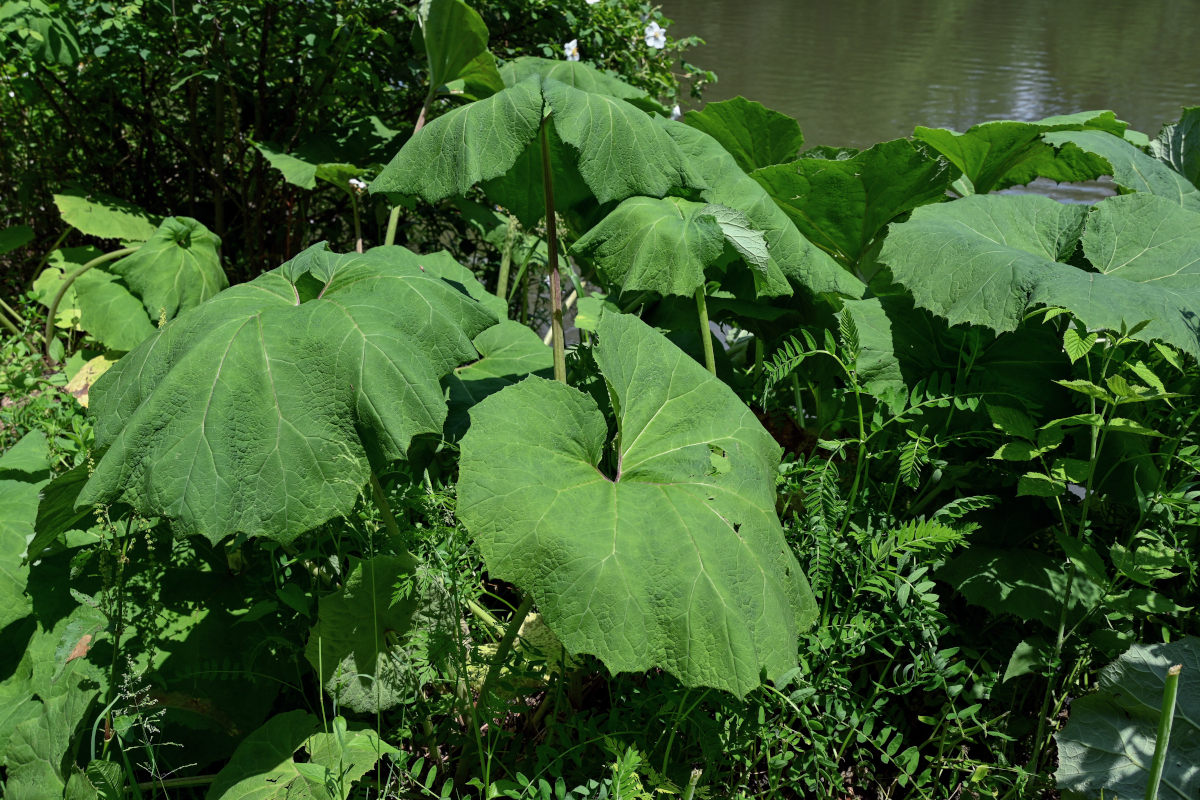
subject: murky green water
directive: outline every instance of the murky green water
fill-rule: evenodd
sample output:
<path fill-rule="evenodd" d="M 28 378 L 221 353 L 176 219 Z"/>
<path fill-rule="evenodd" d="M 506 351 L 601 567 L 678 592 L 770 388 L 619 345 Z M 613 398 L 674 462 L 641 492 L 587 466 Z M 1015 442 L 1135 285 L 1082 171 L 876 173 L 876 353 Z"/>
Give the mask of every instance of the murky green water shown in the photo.
<path fill-rule="evenodd" d="M 1179 106 L 1200 104 L 1200 0 L 1156 0 L 1137 2 L 1102 0 L 661 0 L 664 14 L 674 19 L 671 36 L 699 35 L 708 42 L 689 59 L 718 73 L 720 81 L 704 95 L 710 101 L 742 94 L 799 119 L 808 144 L 863 146 L 910 134 L 916 124 L 961 130 L 981 121 L 1001 119 L 1033 120 L 1054 114 L 1111 108 L 1136 129 L 1155 134 L 1162 123 L 1179 118 Z"/>

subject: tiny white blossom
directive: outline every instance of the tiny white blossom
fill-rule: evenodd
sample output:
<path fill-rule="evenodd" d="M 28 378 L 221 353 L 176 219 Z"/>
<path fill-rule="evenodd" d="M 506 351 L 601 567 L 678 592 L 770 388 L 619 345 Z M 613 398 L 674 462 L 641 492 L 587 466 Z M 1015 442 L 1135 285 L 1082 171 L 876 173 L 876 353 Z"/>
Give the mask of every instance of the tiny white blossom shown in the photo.
<path fill-rule="evenodd" d="M 666 29 L 661 27 L 657 22 L 651 22 L 645 29 L 645 41 L 648 47 L 655 49 L 660 49 L 664 48 L 666 43 L 665 34 Z"/>
<path fill-rule="evenodd" d="M 586 0 L 587 4 L 589 5 L 593 5 L 599 2 L 599 0 Z"/>
<path fill-rule="evenodd" d="M 679 120 L 682 116 L 682 112 L 680 106 L 676 103 L 671 110 L 670 119 L 675 120 Z"/>
<path fill-rule="evenodd" d="M 567 61 L 580 61 L 580 56 L 577 39 L 574 39 L 564 44 L 564 53 Z"/>
<path fill-rule="evenodd" d="M 356 192 L 361 194 L 367 190 L 367 183 L 357 178 L 350 178 L 348 182 L 351 188 Z"/>

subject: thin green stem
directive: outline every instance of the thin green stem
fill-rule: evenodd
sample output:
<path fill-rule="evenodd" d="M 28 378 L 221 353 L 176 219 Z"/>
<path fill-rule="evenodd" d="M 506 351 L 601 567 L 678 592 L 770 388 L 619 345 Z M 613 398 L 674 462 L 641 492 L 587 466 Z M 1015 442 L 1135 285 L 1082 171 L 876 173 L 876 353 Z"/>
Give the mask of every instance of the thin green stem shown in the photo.
<path fill-rule="evenodd" d="M 560 277 L 558 263 L 558 237 L 553 184 L 547 128 L 548 118 L 542 122 L 540 133 L 548 253 L 551 301 L 551 330 L 555 380 L 566 383 L 565 350 L 565 340 L 563 328 L 563 312 Z"/>
<path fill-rule="evenodd" d="M 692 770 L 688 783 L 683 795 L 683 800 L 692 800 L 696 789 L 702 774 L 704 770 L 696 768 Z"/>
<path fill-rule="evenodd" d="M 1146 800 L 1157 800 L 1159 787 L 1164 770 L 1172 728 L 1182 665 L 1172 665 L 1167 672 L 1154 753 L 1145 796 Z"/>
<path fill-rule="evenodd" d="M 15 336 L 19 337 L 21 334 L 21 330 L 15 325 L 13 321 L 10 321 L 6 313 L 0 310 L 0 323 L 6 328 Z"/>
<path fill-rule="evenodd" d="M 384 241 L 384 245 L 394 245 L 402 206 L 398 204 L 391 209 Z M 422 129 L 425 123 L 425 119 L 436 93 L 436 89 L 431 87 L 423 103 L 410 138 Z"/>
<path fill-rule="evenodd" d="M 17 325 L 23 327 L 26 323 L 26 322 L 22 315 L 0 297 L 0 309 L 2 309 L 9 314 Z"/>
<path fill-rule="evenodd" d="M 700 334 L 704 349 L 705 365 L 709 372 L 715 376 L 716 372 L 715 360 L 706 301 L 705 287 L 702 285 L 696 289 L 695 294 L 700 325 Z"/>
<path fill-rule="evenodd" d="M 497 297 L 507 300 L 507 292 L 517 225 L 517 219 L 510 214 L 507 227 L 504 247 L 502 251 L 496 293 Z"/>
<path fill-rule="evenodd" d="M 78 278 L 93 268 L 102 264 L 119 259 L 136 252 L 138 247 L 120 249 L 97 257 L 86 263 L 68 276 L 54 297 L 48 309 L 46 325 L 44 331 L 44 351 L 48 360 L 54 361 L 50 354 L 50 348 L 53 338 L 54 321 L 59 307 L 68 290 Z"/>
<path fill-rule="evenodd" d="M 526 595 L 514 612 L 508 623 L 503 636 L 497 647 L 496 653 L 481 687 L 477 705 L 483 706 L 490 691 L 498 679 L 504 663 L 518 635 L 521 626 L 533 606 L 533 600 L 531 595 Z"/>
<path fill-rule="evenodd" d="M 355 236 L 355 250 L 358 254 L 363 252 L 363 241 L 361 223 L 357 195 L 351 190 L 350 195 L 352 206 L 353 221 Z"/>

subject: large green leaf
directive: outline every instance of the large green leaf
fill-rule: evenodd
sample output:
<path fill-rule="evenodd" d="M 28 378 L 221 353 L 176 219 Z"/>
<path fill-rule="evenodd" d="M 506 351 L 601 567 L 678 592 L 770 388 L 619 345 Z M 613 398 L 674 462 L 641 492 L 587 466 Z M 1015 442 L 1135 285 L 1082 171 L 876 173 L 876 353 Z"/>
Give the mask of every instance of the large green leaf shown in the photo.
<path fill-rule="evenodd" d="M 220 263 L 218 251 L 220 240 L 198 221 L 185 217 L 168 217 L 161 224 L 153 236 L 132 254 L 113 264 L 109 269 L 122 277 L 126 285 L 140 297 L 147 313 L 154 319 L 171 318 L 213 296 L 229 285 Z"/>
<path fill-rule="evenodd" d="M 520 161 L 522 177 L 536 193 L 539 188 L 532 179 L 541 177 L 539 133 L 544 108 L 548 109 L 556 135 L 572 149 L 563 148 L 557 155 L 567 154 L 589 192 L 602 203 L 639 194 L 660 197 L 680 187 L 702 188 L 703 184 L 691 171 L 687 160 L 673 140 L 660 129 L 646 113 L 612 95 L 585 91 L 536 73 L 490 97 L 450 111 L 415 134 L 371 184 L 371 192 L 418 195 L 430 202 L 466 192 L 475 184 L 506 175 Z M 529 225 L 529 209 L 519 215 Z"/>
<path fill-rule="evenodd" d="M 655 124 L 650 116 L 625 101 L 610 95 L 578 89 L 556 80 L 548 79 L 543 81 L 543 94 L 558 136 L 578 152 L 577 167 L 589 189 L 601 203 L 637 195 L 660 197 L 672 190 L 684 187 L 703 189 L 706 185 L 691 169 L 688 160 L 668 134 Z"/>
<path fill-rule="evenodd" d="M 400 247 L 377 248 L 360 255 L 337 255 L 317 246 L 247 284 L 232 287 L 168 324 L 104 375 L 91 390 L 97 445 L 104 453 L 77 504 L 105 502 L 122 497 L 149 515 L 175 517 L 182 532 L 218 539 L 237 531 L 287 540 L 333 517 L 350 511 L 368 475 L 369 459 L 388 460 L 403 457 L 413 435 L 440 432 L 446 412 L 438 380 L 455 366 L 476 356 L 471 339 L 496 319 L 463 292 L 421 268 L 422 258 Z"/>
<path fill-rule="evenodd" d="M 30 567 L 23 563 L 27 544 L 34 536 L 41 488 L 45 483 L 45 474 L 49 467 L 49 455 L 45 435 L 36 431 L 28 434 L 0 457 L 0 629 L 30 613 L 33 607 L 25 593 Z"/>
<path fill-rule="evenodd" d="M 776 284 L 775 274 L 785 276 L 818 295 L 826 294 L 859 297 L 865 288 L 862 282 L 838 265 L 831 257 L 805 238 L 784 212 L 755 180 L 743 172 L 735 160 L 715 139 L 701 131 L 676 121 L 662 120 L 659 124 L 669 133 L 689 159 L 693 169 L 708 187 L 701 192 L 701 198 L 707 202 L 733 208 L 746 216 L 755 228 L 763 232 L 770 256 L 767 286 Z"/>
<path fill-rule="evenodd" d="M 941 200 L 957 174 L 957 169 L 907 140 L 899 139 L 878 144 L 845 160 L 805 159 L 756 170 L 752 175 L 784 210 L 804 236 L 848 268 L 856 268 L 870 244 L 891 220 L 919 206 Z"/>
<path fill-rule="evenodd" d="M 552 351 L 533 330 L 515 321 L 505 320 L 475 336 L 474 345 L 481 355 L 478 360 L 458 368 L 444 380 L 448 390 L 448 414 L 444 432 L 449 438 L 460 438 L 469 426 L 468 411 L 481 400 L 531 374 L 551 378 L 553 363 Z"/>
<path fill-rule="evenodd" d="M 748 173 L 760 168 L 794 160 L 804 140 L 799 124 L 794 119 L 761 104 L 739 96 L 729 100 L 707 103 L 701 111 L 688 111 L 683 117 L 683 122 L 704 132 L 716 139 L 734 158 L 741 169 Z"/>
<path fill-rule="evenodd" d="M 34 231 L 30 226 L 24 225 L 17 225 L 0 230 L 0 256 L 23 246 L 34 239 Z"/>
<path fill-rule="evenodd" d="M 62 797 L 71 771 L 68 755 L 77 730 L 85 718 L 98 691 L 85 677 L 83 670 L 75 667 L 80 662 L 73 662 L 65 668 L 53 695 L 43 698 L 43 707 L 39 715 L 26 719 L 15 727 L 7 743 L 5 758 L 8 771 L 4 797 L 8 800 L 41 800 Z"/>
<path fill-rule="evenodd" d="M 797 634 L 815 619 L 815 605 L 807 583 L 783 536 L 774 508 L 774 472 L 782 451 L 733 392 L 638 318 L 606 314 L 601 318 L 595 355 L 616 411 L 617 441 L 609 443 L 607 423 L 592 397 L 559 383 L 531 377 L 484 400 L 472 411 L 472 428 L 463 439 L 458 514 L 477 540 L 492 576 L 511 581 L 532 594 L 545 618 L 569 651 L 595 653 L 613 672 L 665 668 L 689 686 L 713 686 L 742 695 L 759 684 L 761 669 L 772 679 L 795 665 Z"/>
<path fill-rule="evenodd" d="M 1041 552 L 1016 548 L 999 548 L 976 546 L 946 563 L 938 572 L 938 577 L 952 585 L 971 603 L 982 606 L 994 614 L 1010 614 L 1024 620 L 1039 622 L 1051 631 L 1056 630 L 1060 619 L 1062 599 L 1067 591 L 1068 577 L 1060 559 L 1055 559 Z M 1070 583 L 1070 599 L 1066 618 L 1069 623 L 1077 621 L 1102 600 L 1102 588 L 1081 574 L 1077 574 Z"/>
<path fill-rule="evenodd" d="M 350 730 L 342 717 L 333 718 L 330 731 L 322 732 L 320 720 L 302 711 L 293 710 L 274 717 L 246 738 L 216 778 L 206 796 L 207 800 L 345 800 L 353 789 L 355 783 L 374 767 L 383 756 L 397 752 L 372 730 Z"/>
<path fill-rule="evenodd" d="M 415 690 L 414 669 L 402 656 L 398 641 L 407 632 L 418 599 L 399 593 L 399 585 L 407 578 L 410 582 L 415 566 L 411 558 L 383 555 L 364 560 L 352 559 L 346 580 L 339 590 L 320 599 L 317 624 L 311 629 L 304 656 L 317 672 L 326 691 L 342 706 L 360 713 L 376 713 L 400 703 Z"/>
<path fill-rule="evenodd" d="M 1115 329 L 1151 321 L 1137 336 L 1145 340 L 1160 339 L 1194 354 L 1200 354 L 1200 327 L 1196 315 L 1200 294 L 1200 215 L 1182 209 L 1172 201 L 1146 194 L 1106 199 L 1089 210 L 1036 196 L 980 195 L 917 210 L 907 222 L 893 226 L 878 259 L 891 267 L 894 278 L 911 292 L 917 304 L 955 323 L 984 325 L 998 331 L 1014 330 L 1032 306 L 1062 306 L 1078 316 L 1089 328 Z M 1063 263 L 1075 252 L 1085 222 L 1084 251 L 1097 271 L 1093 272 Z"/>
<path fill-rule="evenodd" d="M 79 277 L 72 286 L 79 311 L 79 326 L 112 350 L 129 352 L 154 334 L 155 328 L 146 313 L 142 302 L 129 291 L 118 276 L 100 269 L 93 268 Z"/>
<path fill-rule="evenodd" d="M 473 90 L 483 85 L 493 93 L 503 89 L 504 85 L 492 58 L 489 71 L 484 66 L 488 61 L 480 58 L 487 54 L 489 33 L 480 15 L 462 0 L 422 0 L 417 9 L 417 19 L 421 36 L 421 42 L 430 66 L 430 84 L 435 89 L 470 76 Z"/>
<path fill-rule="evenodd" d="M 1148 775 L 1156 743 L 1166 672 L 1171 665 L 1182 665 L 1175 716 L 1158 796 L 1164 800 L 1192 800 L 1200 794 L 1200 638 L 1188 637 L 1169 644 L 1138 644 L 1100 672 L 1098 691 L 1072 701 L 1068 723 L 1056 737 L 1060 764 L 1055 776 L 1059 787 L 1086 797 L 1139 798 L 1146 795 Z"/>
<path fill-rule="evenodd" d="M 626 100 L 635 100 L 647 98 L 646 92 L 627 83 L 611 73 L 601 71 L 588 63 L 524 56 L 509 61 L 499 71 L 506 86 L 512 86 L 532 76 L 547 80 L 554 80 L 589 93 L 603 94 Z"/>
<path fill-rule="evenodd" d="M 704 269 L 717 261 L 725 250 L 725 237 L 721 227 L 707 205 L 673 197 L 659 199 L 639 196 L 625 200 L 574 244 L 573 253 L 587 258 L 594 263 L 601 277 L 607 284 L 618 286 L 624 291 L 645 291 L 690 296 L 705 283 Z"/>
<path fill-rule="evenodd" d="M 371 193 L 417 195 L 431 202 L 467 192 L 477 183 L 503 175 L 513 166 L 529 144 L 536 137 L 543 118 L 543 103 L 540 78 L 532 77 L 484 99 L 456 108 L 433 120 L 412 136 L 370 185 Z"/>
<path fill-rule="evenodd" d="M 1061 149 L 1068 144 L 1104 159 L 1111 168 L 1106 173 L 1111 174 L 1116 184 L 1128 191 L 1149 193 L 1168 199 L 1189 210 L 1200 211 L 1200 188 L 1167 165 L 1121 138 L 1101 131 L 1052 132 L 1043 136 L 1043 140 Z"/>
<path fill-rule="evenodd" d="M 146 241 L 154 235 L 157 226 L 146 212 L 133 204 L 105 195 L 93 193 L 69 192 L 54 195 L 54 201 L 65 222 L 83 233 L 101 238 L 128 241 Z"/>
<path fill-rule="evenodd" d="M 897 413 L 907 406 L 914 390 L 925 386 L 919 397 L 949 385 L 957 396 L 981 395 L 995 402 L 1036 411 L 1048 403 L 1056 387 L 1052 381 L 1069 376 L 1069 363 L 1062 349 L 1061 337 L 1051 328 L 1030 325 L 999 335 L 977 328 L 952 327 L 925 309 L 915 308 L 908 296 L 887 296 L 845 301 L 841 313 L 853 323 L 858 346 L 855 373 L 869 393 L 885 402 Z M 969 368 L 964 369 L 963 353 L 971 353 Z"/>
<path fill-rule="evenodd" d="M 1188 179 L 1194 185 L 1200 188 L 1200 106 L 1184 107 L 1179 121 L 1164 126 L 1156 139 L 1149 144 L 1152 154 Z"/>
<path fill-rule="evenodd" d="M 1110 111 L 1096 112 L 1092 111 L 1046 118 L 1035 122 L 1007 121 L 992 121 L 973 126 L 964 133 L 920 126 L 914 130 L 913 137 L 933 147 L 955 165 L 971 183 L 971 190 L 980 194 L 1027 182 L 1039 175 L 1060 181 L 1093 179 L 1102 173 L 1104 166 L 1094 158 L 1059 156 L 1052 147 L 1041 140 L 1042 133 L 1067 130 L 1102 130 L 1121 137 L 1127 126 Z"/>

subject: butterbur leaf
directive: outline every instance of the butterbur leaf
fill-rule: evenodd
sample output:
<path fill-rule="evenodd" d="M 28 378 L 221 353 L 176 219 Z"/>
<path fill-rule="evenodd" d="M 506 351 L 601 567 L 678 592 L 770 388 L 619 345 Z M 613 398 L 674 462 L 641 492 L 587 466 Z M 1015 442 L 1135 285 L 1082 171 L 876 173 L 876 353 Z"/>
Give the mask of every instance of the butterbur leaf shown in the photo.
<path fill-rule="evenodd" d="M 294 710 L 273 717 L 243 741 L 217 776 L 206 795 L 208 800 L 345 800 L 354 788 L 354 784 L 375 766 L 383 756 L 397 752 L 371 729 L 349 730 L 343 718 L 332 719 L 332 732 L 322 732 L 321 720 L 302 711 Z"/>
<path fill-rule="evenodd" d="M 415 597 L 397 597 L 400 583 L 414 573 L 412 557 L 376 556 L 363 562 L 354 558 L 344 584 L 338 591 L 320 599 L 317 623 L 311 631 L 304 655 L 317 672 L 325 689 L 340 705 L 360 713 L 373 713 L 393 707 L 414 690 L 413 667 L 404 660 L 398 644 L 407 631 L 418 601 Z"/>
<path fill-rule="evenodd" d="M 103 194 L 75 192 L 54 195 L 54 202 L 65 222 L 83 233 L 101 238 L 128 241 L 146 241 L 154 235 L 157 226 L 145 211 L 130 203 Z"/>
<path fill-rule="evenodd" d="M 688 111 L 683 117 L 683 122 L 712 136 L 731 154 L 743 171 L 749 173 L 759 168 L 791 161 L 795 158 L 804 140 L 799 124 L 794 119 L 754 101 L 739 96 L 729 100 L 707 103 L 701 111 Z"/>
<path fill-rule="evenodd" d="M 156 328 L 146 313 L 142 302 L 130 292 L 117 275 L 94 268 L 79 277 L 72 286 L 79 311 L 79 326 L 98 340 L 109 349 L 123 352 L 132 350 L 154 334 Z"/>
<path fill-rule="evenodd" d="M 507 320 L 484 331 L 475 338 L 474 344 L 481 357 L 476 361 L 455 369 L 445 380 L 449 393 L 448 403 L 449 411 L 445 427 L 446 436 L 459 439 L 469 426 L 468 411 L 482 399 L 531 374 L 551 377 L 553 365 L 552 351 L 533 330 L 517 322 Z"/>
<path fill-rule="evenodd" d="M 1158 339 L 1200 356 L 1200 259 L 1200 237 L 1195 232 L 1200 216 L 1162 198 L 1142 194 L 1110 198 L 1088 210 L 1036 196 L 987 195 L 916 209 L 908 221 L 893 225 L 878 258 L 891 267 L 894 278 L 911 291 L 917 303 L 955 324 L 965 322 L 989 327 L 999 332 L 1015 330 L 1031 307 L 1065 307 L 1089 329 L 1128 329 L 1150 320 L 1134 337 L 1146 341 Z M 1090 271 L 1063 263 L 1071 257 L 1082 237 L 1084 251 L 1097 271 Z"/>
<path fill-rule="evenodd" d="M 1163 126 L 1156 140 L 1150 142 L 1150 149 L 1152 154 L 1188 179 L 1194 185 L 1200 188 L 1200 106 L 1184 107 L 1179 121 Z"/>
<path fill-rule="evenodd" d="M 625 100 L 637 100 L 648 99 L 646 92 L 627 83 L 612 73 L 604 72 L 587 63 L 581 61 L 575 62 L 529 56 L 524 56 L 509 61 L 501 68 L 500 73 L 506 86 L 512 86 L 531 77 L 536 77 L 544 80 L 551 79 L 588 93 L 602 94 Z"/>
<path fill-rule="evenodd" d="M 555 80 L 544 80 L 543 94 L 559 138 L 578 152 L 577 169 L 597 200 L 602 203 L 638 195 L 662 197 L 672 190 L 683 187 L 705 189 L 704 181 L 691 170 L 690 164 L 675 142 L 644 112 L 624 101 L 606 94 L 584 91 Z"/>
<path fill-rule="evenodd" d="M 34 232 L 32 228 L 26 225 L 17 225 L 0 230 L 0 256 L 23 246 L 34 239 Z"/>
<path fill-rule="evenodd" d="M 719 260 L 725 249 L 725 238 L 722 228 L 706 205 L 674 197 L 659 199 L 639 196 L 627 199 L 576 242 L 571 252 L 589 258 L 606 284 L 617 286 L 623 291 L 647 291 L 688 296 L 705 283 L 704 269 Z"/>
<path fill-rule="evenodd" d="M 198 221 L 184 217 L 167 217 L 151 238 L 130 255 L 111 265 L 110 270 L 122 277 L 127 287 L 140 297 L 148 315 L 154 320 L 169 319 L 215 295 L 229 285 L 217 252 L 221 241 Z"/>
<path fill-rule="evenodd" d="M 461 289 L 422 269 L 422 257 L 399 247 L 376 248 L 363 254 L 337 255 L 317 245 L 255 280 L 227 290 L 171 322 L 102 376 L 90 391 L 97 447 L 103 454 L 77 506 L 123 498 L 149 516 L 173 516 L 181 533 L 203 535 L 214 541 L 238 531 L 285 541 L 331 518 L 350 511 L 368 477 L 370 463 L 403 458 L 413 435 L 440 432 L 446 413 L 439 380 L 455 366 L 476 356 L 470 340 L 496 319 Z"/>
<path fill-rule="evenodd" d="M 1111 175 L 1117 185 L 1128 191 L 1157 195 L 1191 211 L 1200 211 L 1200 189 L 1175 170 L 1121 138 L 1102 131 L 1050 132 L 1043 136 L 1044 141 L 1060 148 L 1068 144 L 1101 158 L 1111 167 L 1105 173 Z"/>
<path fill-rule="evenodd" d="M 30 613 L 33 607 L 25 592 L 29 576 L 29 566 L 23 563 L 26 545 L 34 536 L 41 489 L 46 482 L 45 474 L 49 466 L 49 455 L 45 436 L 39 432 L 30 432 L 0 457 L 0 629 Z"/>
<path fill-rule="evenodd" d="M 963 132 L 917 126 L 912 136 L 937 150 L 959 169 L 970 182 L 973 192 L 983 194 L 1030 180 L 1034 177 L 1044 175 L 1059 181 L 1091 179 L 1101 174 L 1104 167 L 1095 159 L 1072 160 L 1059 157 L 1051 146 L 1041 141 L 1041 134 L 1061 130 L 1103 130 L 1118 136 L 1124 133 L 1127 124 L 1118 120 L 1110 110 L 1051 117 L 1035 122 L 1011 121 L 995 121 L 978 124 Z"/>
<path fill-rule="evenodd" d="M 704 201 L 734 209 L 744 215 L 755 229 L 762 231 L 769 255 L 766 284 L 773 287 L 778 280 L 775 275 L 793 280 L 815 294 L 860 297 L 865 288 L 862 282 L 842 268 L 827 254 L 806 239 L 761 186 L 739 168 L 735 160 L 716 140 L 701 131 L 676 121 L 662 120 L 658 122 L 677 143 L 691 162 L 695 171 L 708 187 L 699 194 Z"/>
<path fill-rule="evenodd" d="M 474 84 L 489 86 L 493 92 L 504 88 L 493 58 L 489 75 L 480 59 L 487 51 L 489 35 L 487 28 L 479 14 L 462 0 L 422 0 L 417 9 L 417 17 L 422 45 L 430 67 L 430 83 L 435 89 L 471 74 Z"/>
<path fill-rule="evenodd" d="M 921 205 L 940 201 L 958 173 L 949 163 L 907 140 L 899 139 L 878 144 L 845 160 L 805 159 L 755 170 L 752 177 L 762 185 L 808 239 L 848 268 L 859 264 L 871 242 L 892 219 Z"/>
<path fill-rule="evenodd" d="M 614 466 L 603 463 L 609 449 L 608 426 L 593 397 L 559 383 L 532 377 L 489 397 L 473 409 L 471 431 L 462 439 L 458 514 L 479 544 L 491 576 L 513 582 L 533 595 L 544 617 L 570 653 L 594 653 L 614 672 L 664 668 L 689 686 L 711 686 L 742 695 L 759 684 L 761 669 L 772 679 L 794 667 L 797 635 L 815 619 L 815 604 L 807 582 L 783 537 L 774 507 L 774 472 L 782 451 L 733 392 L 638 318 L 605 314 L 600 320 L 595 356 L 618 419 Z"/>
<path fill-rule="evenodd" d="M 430 122 L 412 136 L 369 186 L 372 193 L 415 195 L 432 202 L 454 195 L 464 194 L 477 183 L 503 175 L 512 167 L 538 132 L 544 114 L 540 80 L 533 76 L 487 98 L 454 109 Z"/>
<path fill-rule="evenodd" d="M 1137 644 L 1100 672 L 1098 691 L 1072 701 L 1067 725 L 1056 736 L 1060 764 L 1055 775 L 1058 787 L 1090 797 L 1136 798 L 1145 796 L 1156 741 L 1166 673 L 1172 665 L 1182 665 L 1173 726 L 1158 796 L 1163 800 L 1193 800 L 1200 790 L 1200 638 L 1187 637 L 1170 644 Z"/>

